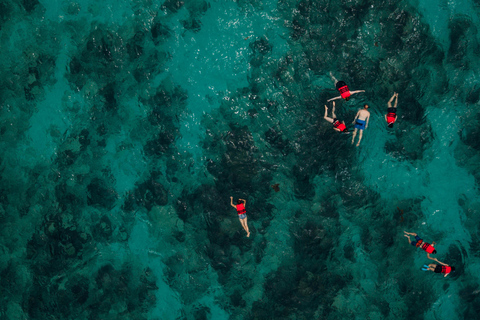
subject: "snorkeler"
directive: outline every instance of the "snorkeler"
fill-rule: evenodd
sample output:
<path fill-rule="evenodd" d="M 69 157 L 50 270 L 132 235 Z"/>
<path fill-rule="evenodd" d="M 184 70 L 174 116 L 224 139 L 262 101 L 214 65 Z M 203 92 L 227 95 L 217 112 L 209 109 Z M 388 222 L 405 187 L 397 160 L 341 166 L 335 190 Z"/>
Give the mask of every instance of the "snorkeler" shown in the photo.
<path fill-rule="evenodd" d="M 325 112 L 324 119 L 333 124 L 333 129 L 339 132 L 343 132 L 348 133 L 348 129 L 347 129 L 344 121 L 340 121 L 336 118 L 335 111 L 335 103 L 333 100 L 332 118 L 331 118 L 327 116 L 328 108 L 325 104 Z"/>
<path fill-rule="evenodd" d="M 340 93 L 341 95 L 337 97 L 327 100 L 327 102 L 328 102 L 342 98 L 348 101 L 350 96 L 357 93 L 364 92 L 366 91 L 364 90 L 350 91 L 348 87 L 344 81 L 338 81 L 330 72 L 330 75 L 332 79 L 335 83 L 336 88 Z"/>
<path fill-rule="evenodd" d="M 387 113 L 385 116 L 385 119 L 389 128 L 392 128 L 395 121 L 396 121 L 397 117 L 396 113 L 398 101 L 398 93 L 393 92 L 395 93 L 394 94 L 390 99 L 388 102 L 388 106 Z M 396 98 L 395 103 L 393 107 L 391 106 L 391 102 L 392 102 L 394 98 Z"/>
<path fill-rule="evenodd" d="M 438 261 L 438 259 L 431 259 L 437 261 L 440 265 L 434 264 L 424 265 L 422 269 L 424 271 L 432 271 L 436 273 L 441 273 L 445 274 L 444 277 L 448 276 L 451 272 L 455 272 L 455 267 L 451 266 L 448 265 L 442 262 Z"/>
<path fill-rule="evenodd" d="M 246 204 L 246 200 L 242 199 L 240 199 L 237 201 L 237 205 L 234 205 L 233 202 L 233 197 L 229 197 L 231 198 L 231 206 L 235 208 L 236 208 L 242 227 L 244 228 L 247 233 L 247 237 L 251 236 L 250 235 L 249 229 L 247 223 L 247 218 L 245 206 Z"/>
<path fill-rule="evenodd" d="M 427 243 L 422 240 L 416 233 L 411 233 L 404 231 L 404 236 L 407 237 L 409 243 L 417 248 L 420 247 L 425 251 L 427 252 L 427 257 L 432 260 L 436 260 L 437 259 L 433 258 L 430 257 L 430 253 L 432 254 L 436 254 L 437 252 L 434 247 L 435 243 L 436 242 L 432 242 L 432 244 Z M 416 241 L 411 241 L 409 235 L 410 235 L 414 236 Z"/>
<path fill-rule="evenodd" d="M 367 110 L 370 107 L 366 104 L 365 104 L 363 109 L 359 110 L 357 113 L 353 122 L 351 122 L 355 124 L 355 127 L 352 138 L 352 145 L 354 142 L 354 140 L 357 133 L 357 129 L 359 129 L 360 130 L 357 146 L 359 146 L 363 134 L 363 130 L 367 128 L 369 120 L 370 114 Z"/>

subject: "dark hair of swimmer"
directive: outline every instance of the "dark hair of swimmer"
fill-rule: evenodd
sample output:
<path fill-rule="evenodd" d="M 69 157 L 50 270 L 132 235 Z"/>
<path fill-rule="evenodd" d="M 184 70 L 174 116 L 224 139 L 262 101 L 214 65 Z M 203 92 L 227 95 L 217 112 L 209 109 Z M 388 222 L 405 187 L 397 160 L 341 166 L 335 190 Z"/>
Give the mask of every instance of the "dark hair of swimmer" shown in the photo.
<path fill-rule="evenodd" d="M 241 200 L 237 200 L 237 204 L 242 204 L 243 202 Z"/>
<path fill-rule="evenodd" d="M 348 101 L 349 101 L 349 97 L 346 97 L 345 100 Z"/>
<path fill-rule="evenodd" d="M 388 128 L 393 128 L 393 123 L 389 123 L 391 124 L 388 124 Z"/>
<path fill-rule="evenodd" d="M 436 254 L 438 252 L 435 250 L 433 250 L 432 254 Z"/>
<path fill-rule="evenodd" d="M 452 266 L 451 268 L 451 272 L 455 272 L 455 267 Z"/>
<path fill-rule="evenodd" d="M 368 104 L 365 104 L 364 107 L 366 109 L 370 108 L 369 107 Z"/>

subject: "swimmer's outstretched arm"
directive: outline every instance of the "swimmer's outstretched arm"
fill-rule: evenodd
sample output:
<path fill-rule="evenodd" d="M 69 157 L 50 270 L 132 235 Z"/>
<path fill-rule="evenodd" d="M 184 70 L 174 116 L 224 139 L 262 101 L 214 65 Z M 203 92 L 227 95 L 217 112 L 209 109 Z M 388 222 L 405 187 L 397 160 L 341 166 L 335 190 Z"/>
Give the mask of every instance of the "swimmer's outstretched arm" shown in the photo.
<path fill-rule="evenodd" d="M 246 204 L 246 200 L 242 199 L 238 199 L 242 201 L 245 206 Z"/>
<path fill-rule="evenodd" d="M 335 86 L 338 81 L 333 75 L 332 72 L 330 72 L 330 76 L 333 81 L 334 81 L 335 84 Z"/>
<path fill-rule="evenodd" d="M 431 254 L 427 253 L 427 258 L 431 260 L 437 261 L 437 259 L 435 258 L 430 257 L 430 255 Z"/>
<path fill-rule="evenodd" d="M 412 233 L 404 231 L 404 233 L 408 235 L 417 236 L 417 234 L 416 233 Z"/>
<path fill-rule="evenodd" d="M 431 259 L 434 260 L 439 263 L 445 266 L 447 266 L 449 265 L 440 261 L 436 258 Z"/>
<path fill-rule="evenodd" d="M 237 207 L 233 204 L 233 197 L 232 196 L 230 197 L 231 201 L 231 206 L 235 208 Z"/>
<path fill-rule="evenodd" d="M 358 93 L 365 92 L 365 90 L 357 90 L 355 91 L 350 91 L 351 96 L 352 95 Z"/>
<path fill-rule="evenodd" d="M 370 113 L 369 113 L 366 119 L 366 123 L 365 128 L 368 128 L 369 121 L 370 115 Z"/>
<path fill-rule="evenodd" d="M 342 98 L 341 96 L 336 96 L 338 97 L 332 98 L 326 101 L 328 102 Z"/>

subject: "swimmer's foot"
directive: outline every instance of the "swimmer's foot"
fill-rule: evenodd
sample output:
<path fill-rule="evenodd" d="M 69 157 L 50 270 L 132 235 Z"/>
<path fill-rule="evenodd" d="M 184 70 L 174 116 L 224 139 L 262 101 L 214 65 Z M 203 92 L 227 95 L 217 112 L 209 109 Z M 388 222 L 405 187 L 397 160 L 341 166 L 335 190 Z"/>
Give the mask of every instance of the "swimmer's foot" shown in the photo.
<path fill-rule="evenodd" d="M 247 235 L 248 238 L 250 236 L 250 232 L 248 232 Z"/>
<path fill-rule="evenodd" d="M 356 147 L 358 147 L 360 143 L 359 141 L 356 145 Z"/>

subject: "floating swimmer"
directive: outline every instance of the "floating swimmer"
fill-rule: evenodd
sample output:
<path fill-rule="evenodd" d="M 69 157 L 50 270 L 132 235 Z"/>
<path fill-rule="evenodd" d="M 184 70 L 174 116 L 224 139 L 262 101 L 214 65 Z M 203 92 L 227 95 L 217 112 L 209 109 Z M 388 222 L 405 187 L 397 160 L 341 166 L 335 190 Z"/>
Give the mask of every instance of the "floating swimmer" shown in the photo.
<path fill-rule="evenodd" d="M 409 243 L 417 248 L 420 247 L 425 251 L 427 252 L 427 257 L 432 260 L 436 260 L 435 258 L 431 258 L 429 254 L 436 254 L 437 252 L 434 247 L 435 243 L 436 242 L 432 242 L 432 244 L 427 243 L 422 240 L 416 233 L 411 233 L 404 231 L 404 236 L 407 237 Z M 414 236 L 416 241 L 411 241 L 409 235 L 410 235 Z"/>
<path fill-rule="evenodd" d="M 451 266 L 439 261 L 436 259 L 431 259 L 437 261 L 440 265 L 434 264 L 424 265 L 422 269 L 424 271 L 432 271 L 435 273 L 441 273 L 445 274 L 444 277 L 448 276 L 451 272 L 455 272 L 455 267 Z"/>
<path fill-rule="evenodd" d="M 335 131 L 348 133 L 348 129 L 347 129 L 344 121 L 340 121 L 336 118 L 335 111 L 335 102 L 333 102 L 332 117 L 333 118 L 331 118 L 327 116 L 328 110 L 328 108 L 325 104 L 325 112 L 324 119 L 333 124 L 333 128 Z"/>
<path fill-rule="evenodd" d="M 237 205 L 234 205 L 233 202 L 233 197 L 229 197 L 231 198 L 231 206 L 237 209 L 238 216 L 242 226 L 245 230 L 247 233 L 247 237 L 251 236 L 250 235 L 249 229 L 247 223 L 247 218 L 245 206 L 246 204 L 246 200 L 242 199 L 240 199 L 237 201 Z"/>
<path fill-rule="evenodd" d="M 385 116 L 385 119 L 389 128 L 392 128 L 397 118 L 396 112 L 397 108 L 398 100 L 398 93 L 394 93 L 394 94 L 390 99 L 388 102 L 388 106 L 387 113 Z M 391 106 L 391 102 L 392 102 L 394 98 L 396 98 L 395 103 L 393 107 Z"/>
<path fill-rule="evenodd" d="M 362 92 L 365 92 L 365 90 L 350 91 L 347 85 L 344 81 L 338 81 L 330 72 L 330 75 L 335 84 L 336 89 L 340 92 L 340 96 L 330 99 L 326 102 L 328 102 L 342 98 L 348 101 L 351 95 Z"/>
<path fill-rule="evenodd" d="M 352 145 L 354 142 L 354 140 L 357 133 L 357 129 L 360 130 L 358 141 L 356 145 L 358 147 L 362 138 L 363 132 L 363 130 L 367 128 L 369 120 L 370 114 L 368 110 L 366 110 L 370 107 L 366 104 L 365 104 L 363 109 L 359 110 L 357 113 L 353 122 L 351 122 L 355 124 L 353 135 L 352 138 Z"/>

